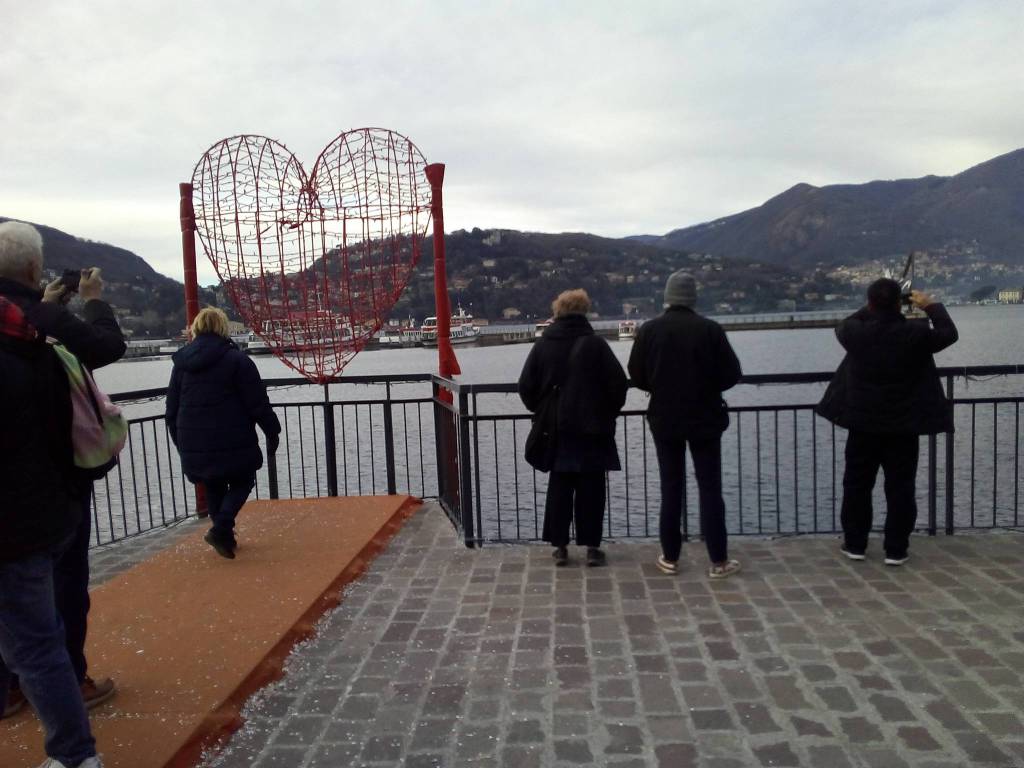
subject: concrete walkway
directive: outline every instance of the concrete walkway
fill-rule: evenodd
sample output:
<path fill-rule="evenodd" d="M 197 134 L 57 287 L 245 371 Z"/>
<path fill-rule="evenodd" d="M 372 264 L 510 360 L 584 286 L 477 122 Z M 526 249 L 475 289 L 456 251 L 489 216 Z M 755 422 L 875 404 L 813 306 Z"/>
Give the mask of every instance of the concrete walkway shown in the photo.
<path fill-rule="evenodd" d="M 656 543 L 611 543 L 607 569 L 553 568 L 548 547 L 519 545 L 464 549 L 441 511 L 429 506 L 412 518 L 323 623 L 319 636 L 294 651 L 285 678 L 258 695 L 246 710 L 247 724 L 207 764 L 218 768 L 344 766 L 580 766 L 737 768 L 763 766 L 960 768 L 967 765 L 1024 766 L 1024 536 L 1014 533 L 913 539 L 911 563 L 902 568 L 884 568 L 876 544 L 870 561 L 855 564 L 837 556 L 838 540 L 802 537 L 774 541 L 734 540 L 731 554 L 744 562 L 745 573 L 726 582 L 708 582 L 702 543 L 687 544 L 682 574 L 672 578 L 655 571 Z"/>

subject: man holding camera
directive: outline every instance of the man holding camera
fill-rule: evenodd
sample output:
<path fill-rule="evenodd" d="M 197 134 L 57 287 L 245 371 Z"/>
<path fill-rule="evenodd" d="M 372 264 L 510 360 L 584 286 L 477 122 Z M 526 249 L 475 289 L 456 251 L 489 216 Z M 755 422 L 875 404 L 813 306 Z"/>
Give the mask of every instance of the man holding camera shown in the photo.
<path fill-rule="evenodd" d="M 46 768 L 100 768 L 80 682 L 70 658 L 64 628 L 74 617 L 62 620 L 61 596 L 88 589 L 87 554 L 84 584 L 60 584 L 71 576 L 62 561 L 73 551 L 88 514 L 79 502 L 84 490 L 75 474 L 71 433 L 72 409 L 68 379 L 59 358 L 46 341 L 48 334 L 62 332 L 85 352 L 90 325 L 73 319 L 62 306 L 41 307 L 42 292 L 37 289 L 42 271 L 42 240 L 35 228 L 20 222 L 0 222 L 0 424 L 0 560 L 0 655 L 20 677 L 20 688 L 4 707 L 9 715 L 18 709 L 28 697 L 45 729 Z M 8 698 L 8 669 L 0 663 L 0 705 Z"/>
<path fill-rule="evenodd" d="M 46 285 L 43 291 L 38 290 L 42 269 L 42 240 L 35 228 L 23 223 L 10 221 L 0 225 L 0 294 L 19 309 L 41 338 L 53 338 L 60 342 L 91 370 L 115 362 L 125 354 L 126 345 L 112 310 L 101 298 L 103 285 L 99 268 L 72 271 Z M 94 680 L 89 676 L 84 652 L 90 603 L 88 590 L 89 574 L 88 551 L 91 534 L 91 503 L 92 481 L 76 472 L 72 466 L 71 488 L 74 504 L 80 512 L 74 536 L 56 562 L 54 576 L 56 608 L 63 621 L 67 648 L 86 706 L 90 708 L 107 700 L 116 692 L 111 679 Z M 13 714 L 25 701 L 16 688 L 11 693 L 6 707 L 0 711 L 0 717 Z M 66 306 L 76 291 L 83 300 L 84 320 L 77 318 Z M 5 676 L 0 663 L 0 679 Z"/>
<path fill-rule="evenodd" d="M 843 320 L 835 334 L 847 353 L 816 410 L 818 414 L 849 431 L 846 447 L 841 516 L 844 538 L 841 552 L 851 560 L 864 560 L 872 521 L 872 493 L 879 468 L 883 469 L 887 511 L 884 532 L 885 565 L 902 566 L 908 559 L 909 538 L 915 526 L 917 515 L 915 492 L 920 436 L 953 431 L 952 403 L 943 394 L 933 355 L 958 341 L 957 329 L 944 306 L 918 290 L 904 296 L 897 281 L 883 277 L 870 285 L 867 292 L 867 306 Z M 926 312 L 928 320 L 908 320 L 900 310 L 903 302 Z"/>

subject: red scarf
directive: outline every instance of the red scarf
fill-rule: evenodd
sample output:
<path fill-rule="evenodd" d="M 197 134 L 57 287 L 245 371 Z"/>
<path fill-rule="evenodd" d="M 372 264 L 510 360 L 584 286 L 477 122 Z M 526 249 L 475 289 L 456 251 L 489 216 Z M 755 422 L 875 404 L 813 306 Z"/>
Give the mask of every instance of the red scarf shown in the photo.
<path fill-rule="evenodd" d="M 21 308 L 4 297 L 0 295 L 0 334 L 26 341 L 35 341 L 38 336 L 36 329 L 28 322 Z"/>

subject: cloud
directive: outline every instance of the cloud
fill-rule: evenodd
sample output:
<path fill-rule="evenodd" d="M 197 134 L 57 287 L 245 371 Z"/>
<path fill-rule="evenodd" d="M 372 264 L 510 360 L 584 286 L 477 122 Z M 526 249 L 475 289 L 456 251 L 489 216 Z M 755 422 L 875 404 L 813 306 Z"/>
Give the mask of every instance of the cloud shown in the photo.
<path fill-rule="evenodd" d="M 1008 2 L 795 2 L 566 2 L 303 3 L 296 8 L 264 1 L 141 5 L 99 0 L 86 4 L 2 1 L 6 43 L 0 51 L 0 215 L 25 218 L 135 250 L 160 271 L 181 278 L 176 190 L 209 145 L 241 131 L 274 136 L 311 166 L 319 150 L 341 130 L 369 125 L 390 127 L 411 137 L 430 160 L 447 163 L 445 219 L 449 229 L 493 226 L 606 234 L 659 233 L 751 207 L 800 181 L 822 184 L 953 173 L 1019 146 L 1024 130 L 1024 83 L 1017 60 L 1024 20 L 1024 5 Z M 213 281 L 213 270 L 203 265 L 200 279 Z"/>

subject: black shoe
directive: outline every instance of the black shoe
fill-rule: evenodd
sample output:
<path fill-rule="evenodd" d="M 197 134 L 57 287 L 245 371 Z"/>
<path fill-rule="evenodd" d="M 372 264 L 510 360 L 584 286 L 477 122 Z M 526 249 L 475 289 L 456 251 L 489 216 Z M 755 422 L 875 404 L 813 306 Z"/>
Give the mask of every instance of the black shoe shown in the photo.
<path fill-rule="evenodd" d="M 228 559 L 235 559 L 234 549 L 230 545 L 230 543 L 224 542 L 214 535 L 213 531 L 208 531 L 204 536 L 204 541 L 210 545 L 221 556 Z"/>
<path fill-rule="evenodd" d="M 865 560 L 865 551 L 858 551 L 848 548 L 846 544 L 842 544 L 840 548 L 841 553 L 851 560 L 857 561 L 861 561 Z"/>
<path fill-rule="evenodd" d="M 602 550 L 596 547 L 588 547 L 587 550 L 586 562 L 588 567 L 598 567 L 606 565 L 606 555 Z"/>
<path fill-rule="evenodd" d="M 559 567 L 567 566 L 569 560 L 567 548 L 563 546 L 555 548 L 552 554 L 554 560 L 554 564 Z"/>

